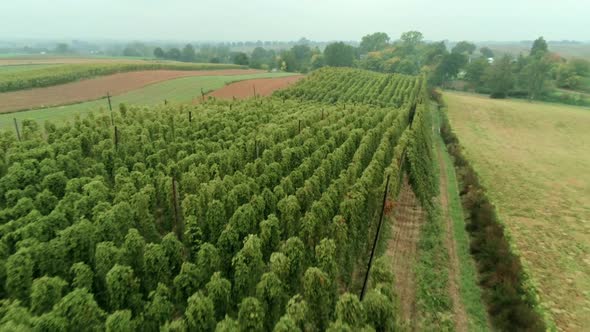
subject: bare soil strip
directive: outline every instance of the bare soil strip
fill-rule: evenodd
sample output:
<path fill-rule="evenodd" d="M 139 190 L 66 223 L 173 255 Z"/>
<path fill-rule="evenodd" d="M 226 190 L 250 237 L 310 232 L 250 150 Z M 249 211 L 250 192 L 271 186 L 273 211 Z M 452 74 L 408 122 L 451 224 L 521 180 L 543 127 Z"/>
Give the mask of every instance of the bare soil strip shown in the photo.
<path fill-rule="evenodd" d="M 414 268 L 418 256 L 417 247 L 420 237 L 420 232 L 422 225 L 426 219 L 426 214 L 421 207 L 411 187 L 405 178 L 399 197 L 394 208 L 394 217 L 392 229 L 392 235 L 388 243 L 386 254 L 390 259 L 395 277 L 395 284 L 396 292 L 400 300 L 402 319 L 406 322 L 410 323 L 416 320 L 416 288 Z"/>
<path fill-rule="evenodd" d="M 108 91 L 112 95 L 117 95 L 137 89 L 152 84 L 172 79 L 191 76 L 243 75 L 264 72 L 257 70 L 230 69 L 226 70 L 179 71 L 175 70 L 142 71 L 122 73 L 55 86 L 4 93 L 0 93 L 0 113 L 62 105 L 98 99 L 105 96 Z"/>
<path fill-rule="evenodd" d="M 448 183 L 446 165 L 442 157 L 441 145 L 437 149 L 437 154 L 439 163 L 440 175 L 440 197 L 446 232 L 446 246 L 450 260 L 449 269 L 449 293 L 453 303 L 454 319 L 456 330 L 460 332 L 464 332 L 468 331 L 468 323 L 467 314 L 460 295 L 460 269 L 459 260 L 457 254 L 456 244 L 454 236 L 453 221 L 450 215 L 449 210 Z"/>
<path fill-rule="evenodd" d="M 270 96 L 274 91 L 285 88 L 303 78 L 303 75 L 298 75 L 292 76 L 274 78 L 254 79 L 241 81 L 229 84 L 224 87 L 207 94 L 210 96 L 221 99 L 231 99 L 235 97 L 237 99 L 245 99 L 253 97 L 255 92 L 257 96 Z"/>

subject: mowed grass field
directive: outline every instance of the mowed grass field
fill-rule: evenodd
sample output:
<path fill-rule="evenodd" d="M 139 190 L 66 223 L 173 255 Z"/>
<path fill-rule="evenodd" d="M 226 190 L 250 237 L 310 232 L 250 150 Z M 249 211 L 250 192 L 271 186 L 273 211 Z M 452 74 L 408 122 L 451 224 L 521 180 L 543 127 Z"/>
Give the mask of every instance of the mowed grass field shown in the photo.
<path fill-rule="evenodd" d="M 454 129 L 498 210 L 500 218 L 508 229 L 512 242 L 520 256 L 533 282 L 538 288 L 542 304 L 551 315 L 560 330 L 577 331 L 587 329 L 590 325 L 590 109 L 585 108 L 510 100 L 493 100 L 482 96 L 445 92 L 445 100 L 448 105 L 449 118 Z"/>
<path fill-rule="evenodd" d="M 120 103 L 124 103 L 128 105 L 150 105 L 163 104 L 165 100 L 172 103 L 176 103 L 189 102 L 201 96 L 201 88 L 204 92 L 208 92 L 220 88 L 229 83 L 237 81 L 260 78 L 281 77 L 293 75 L 289 73 L 263 73 L 259 74 L 236 75 L 220 76 L 198 76 L 175 79 L 151 85 L 117 96 L 111 98 L 113 108 L 117 108 Z M 57 124 L 62 123 L 72 118 L 78 114 L 82 115 L 101 108 L 108 108 L 107 98 L 77 104 L 12 113 L 0 114 L 0 129 L 10 129 L 14 127 L 13 117 L 20 121 L 27 119 L 38 120 L 42 125 L 46 120 L 50 120 Z"/>

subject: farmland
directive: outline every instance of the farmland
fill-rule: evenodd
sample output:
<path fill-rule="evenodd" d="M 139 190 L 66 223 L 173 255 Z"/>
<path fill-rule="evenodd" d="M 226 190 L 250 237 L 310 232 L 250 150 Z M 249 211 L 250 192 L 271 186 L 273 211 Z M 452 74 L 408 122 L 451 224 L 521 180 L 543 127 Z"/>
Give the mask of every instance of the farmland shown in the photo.
<path fill-rule="evenodd" d="M 156 83 L 183 77 L 200 76 L 235 75 L 241 75 L 263 73 L 262 71 L 237 69 L 227 70 L 191 71 L 162 70 L 152 71 L 141 71 L 115 74 L 56 86 L 3 93 L 0 94 L 0 113 L 9 112 L 69 104 L 106 97 L 107 91 L 111 95 L 118 95 Z"/>
<path fill-rule="evenodd" d="M 57 85 L 95 77 L 109 75 L 117 73 L 146 70 L 203 70 L 242 69 L 245 67 L 228 64 L 204 64 L 172 62 L 151 62 L 144 61 L 131 63 L 119 62 L 89 63 L 61 64 L 63 65 L 46 66 L 39 68 L 29 68 L 25 70 L 14 72 L 9 71 L 0 76 L 0 92 L 6 92 Z"/>
<path fill-rule="evenodd" d="M 491 100 L 483 97 L 449 92 L 445 94 L 451 124 L 465 149 L 465 154 L 473 164 L 497 209 L 499 217 L 505 226 L 515 250 L 520 256 L 525 269 L 539 293 L 542 307 L 552 318 L 560 330 L 582 330 L 589 325 L 590 299 L 590 241 L 590 228 L 588 224 L 590 217 L 590 178 L 587 171 L 590 167 L 588 148 L 590 144 L 590 113 L 588 109 L 558 105 L 517 101 Z"/>
<path fill-rule="evenodd" d="M 279 77 L 285 75 L 280 73 L 263 73 L 259 74 L 234 75 L 228 76 L 196 76 L 180 78 L 154 84 L 112 97 L 112 104 L 116 109 L 120 103 L 150 106 L 161 104 L 166 100 L 173 103 L 189 102 L 200 96 L 202 88 L 205 92 L 217 89 L 230 82 L 263 77 Z M 42 125 L 44 121 L 49 120 L 57 124 L 73 119 L 77 115 L 83 115 L 102 108 L 108 108 L 108 104 L 103 92 L 96 96 L 102 99 L 75 104 L 7 114 L 0 114 L 0 128 L 7 128 L 13 125 L 13 117 L 20 121 L 28 119 L 39 121 Z M 94 94 L 97 90 L 89 92 Z M 0 94 L 0 101 L 3 95 Z"/>
<path fill-rule="evenodd" d="M 129 106 L 110 112 L 90 112 L 88 116 L 61 127 L 39 125 L 33 121 L 23 121 L 18 139 L 11 130 L 1 136 L 2 155 L 0 189 L 3 297 L 19 301 L 3 302 L 3 311 L 26 313 L 18 328 L 50 326 L 73 330 L 102 327 L 121 320 L 140 325 L 143 330 L 217 328 L 290 331 L 294 329 L 361 328 L 392 330 L 400 323 L 394 314 L 396 295 L 392 292 L 393 278 L 387 256 L 379 255 L 370 271 L 371 283 L 360 303 L 359 275 L 363 274 L 378 226 L 384 192 L 392 201 L 400 190 L 416 192 L 414 198 L 429 215 L 437 186 L 433 172 L 431 115 L 423 77 L 360 74 L 354 83 L 349 71 L 330 69 L 292 86 L 307 97 L 278 93 L 280 97 L 233 102 L 212 100 L 196 105 L 161 105 L 149 108 Z M 379 99 L 383 107 L 360 102 L 346 104 L 351 97 L 342 84 L 332 90 L 331 103 L 319 102 L 320 96 L 305 86 L 331 86 L 345 78 Z M 401 87 L 410 94 L 400 99 L 385 98 Z M 437 301 L 438 293 L 425 295 L 418 289 L 417 298 Z M 430 272 L 416 272 L 420 283 Z M 434 315 L 423 324 L 437 324 Z M 57 297 L 41 290 L 53 289 Z M 408 182 L 402 182 L 402 173 L 407 173 Z"/>

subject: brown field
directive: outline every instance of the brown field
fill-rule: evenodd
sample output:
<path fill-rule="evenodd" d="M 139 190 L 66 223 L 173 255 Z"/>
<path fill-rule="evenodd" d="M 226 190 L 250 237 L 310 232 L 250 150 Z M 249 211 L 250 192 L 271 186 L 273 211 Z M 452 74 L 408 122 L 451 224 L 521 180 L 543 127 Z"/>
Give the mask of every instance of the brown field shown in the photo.
<path fill-rule="evenodd" d="M 0 66 L 11 65 L 55 64 L 108 64 L 112 63 L 121 64 L 135 63 L 164 62 L 167 61 L 149 61 L 137 59 L 130 59 L 88 58 L 64 57 L 28 57 L 24 56 L 22 57 L 18 57 L 2 59 L 0 57 Z"/>
<path fill-rule="evenodd" d="M 230 70 L 184 71 L 165 70 L 151 71 L 143 71 L 122 73 L 50 87 L 4 93 L 0 93 L 0 113 L 62 105 L 97 99 L 105 96 L 108 91 L 112 95 L 117 95 L 152 84 L 181 77 L 196 76 L 239 75 L 259 73 L 263 71 L 254 70 L 230 69 Z"/>
<path fill-rule="evenodd" d="M 236 82 L 214 91 L 207 95 L 221 99 L 230 99 L 234 97 L 238 99 L 246 99 L 252 97 L 255 91 L 257 96 L 270 96 L 274 91 L 285 88 L 303 78 L 303 75 L 297 75 L 285 77 L 275 78 L 255 79 Z"/>

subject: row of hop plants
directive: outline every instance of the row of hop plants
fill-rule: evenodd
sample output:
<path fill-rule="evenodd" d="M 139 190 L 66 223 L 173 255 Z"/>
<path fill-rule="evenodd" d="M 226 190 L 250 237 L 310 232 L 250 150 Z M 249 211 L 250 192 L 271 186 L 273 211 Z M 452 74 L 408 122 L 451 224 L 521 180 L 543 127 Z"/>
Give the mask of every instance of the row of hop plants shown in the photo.
<path fill-rule="evenodd" d="M 371 290 L 361 304 L 356 295 L 340 294 L 338 284 L 337 246 L 329 234 L 312 242 L 302 240 L 301 222 L 293 221 L 293 233 L 285 226 L 291 207 L 303 217 L 308 211 L 321 211 L 320 197 L 342 197 L 380 152 L 395 136 L 390 126 L 398 121 L 400 111 L 363 106 L 349 108 L 301 102 L 266 99 L 232 104 L 215 101 L 192 107 L 129 108 L 87 117 L 63 126 L 45 125 L 45 132 L 33 120 L 22 123 L 22 142 L 17 142 L 13 133 L 0 134 L 0 197 L 0 273 L 1 283 L 0 325 L 7 330 L 45 329 L 64 330 L 90 329 L 157 330 L 235 329 L 250 330 L 307 330 L 337 328 L 392 330 L 394 321 L 390 314 L 394 295 L 384 288 Z M 339 212 L 337 200 L 331 216 Z M 111 123 L 117 125 L 117 136 Z"/>

